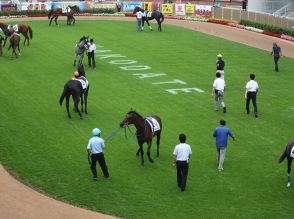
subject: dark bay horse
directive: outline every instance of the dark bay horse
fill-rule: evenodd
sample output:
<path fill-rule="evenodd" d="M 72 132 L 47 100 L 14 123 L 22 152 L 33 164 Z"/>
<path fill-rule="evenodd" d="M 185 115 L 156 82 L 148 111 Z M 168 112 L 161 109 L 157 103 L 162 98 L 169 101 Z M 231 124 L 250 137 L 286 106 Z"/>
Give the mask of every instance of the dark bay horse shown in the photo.
<path fill-rule="evenodd" d="M 3 31 L 5 35 L 4 43 L 4 47 L 5 46 L 7 38 L 11 35 L 9 32 L 15 32 L 20 33 L 25 37 L 24 44 L 25 46 L 26 41 L 28 42 L 27 44 L 29 47 L 30 41 L 31 38 L 32 40 L 33 34 L 32 28 L 29 25 L 25 24 L 7 25 L 3 23 L 0 23 L 0 27 Z"/>
<path fill-rule="evenodd" d="M 291 167 L 292 161 L 294 157 L 294 141 L 292 141 L 288 143 L 284 151 L 280 157 L 279 159 L 279 163 L 281 163 L 286 157 L 288 162 L 287 164 L 288 168 L 288 181 L 287 186 L 290 187 L 291 181 L 290 173 L 291 171 Z"/>
<path fill-rule="evenodd" d="M 120 123 L 120 127 L 124 128 L 133 123 L 137 130 L 136 135 L 139 147 L 138 151 L 137 152 L 136 154 L 138 157 L 140 152 L 141 154 L 141 162 L 142 166 L 144 164 L 144 160 L 143 155 L 144 155 L 143 148 L 143 144 L 146 142 L 148 146 L 147 153 L 148 158 L 151 163 L 155 162 L 151 159 L 150 153 L 150 149 L 152 144 L 152 140 L 154 136 L 157 136 L 157 158 L 159 155 L 159 149 L 161 132 L 162 128 L 162 124 L 161 120 L 158 116 L 154 115 L 151 115 L 144 118 L 134 110 L 130 110 L 127 114 L 123 121 Z"/>
<path fill-rule="evenodd" d="M 50 19 L 49 27 L 51 24 L 53 19 L 56 19 L 54 20 L 56 24 L 57 25 L 58 25 L 57 20 L 59 16 L 67 16 L 67 25 L 71 25 L 73 21 L 73 25 L 75 23 L 74 14 L 79 12 L 79 7 L 76 5 L 72 6 L 70 6 L 66 7 L 66 12 L 64 12 L 62 8 L 59 8 L 51 9 L 48 14 L 48 19 Z"/>
<path fill-rule="evenodd" d="M 135 14 L 139 11 L 140 11 L 145 15 L 142 18 L 142 31 L 144 28 L 144 24 L 145 20 L 146 22 L 151 31 L 152 29 L 152 28 L 149 23 L 149 20 L 151 20 L 155 19 L 157 21 L 158 25 L 158 31 L 162 32 L 161 31 L 161 24 L 164 20 L 164 15 L 160 12 L 155 10 L 151 12 L 145 10 L 137 6 L 136 6 L 133 11 L 133 14 Z"/>
<path fill-rule="evenodd" d="M 14 53 L 15 55 L 15 57 L 18 58 L 18 54 L 16 53 L 16 49 L 18 49 L 19 56 L 20 54 L 20 47 L 19 49 L 20 35 L 18 33 L 14 32 L 10 37 L 10 45 L 8 49 L 9 51 L 11 47 L 12 49 L 12 58 Z"/>
<path fill-rule="evenodd" d="M 79 77 L 68 81 L 64 86 L 64 89 L 60 97 L 59 102 L 62 107 L 62 105 L 64 98 L 66 98 L 66 107 L 69 119 L 71 116 L 69 110 L 69 104 L 70 96 L 72 96 L 74 103 L 74 111 L 78 112 L 81 120 L 82 116 L 81 112 L 82 111 L 83 113 L 84 110 L 83 105 L 85 104 L 85 112 L 87 115 L 87 100 L 88 96 L 89 88 L 90 87 L 86 78 L 85 77 L 85 72 L 82 64 L 78 66 Z M 80 111 L 78 106 L 81 99 L 81 109 L 82 110 Z"/>
<path fill-rule="evenodd" d="M 89 48 L 90 44 L 89 36 L 85 37 L 86 36 L 83 36 L 76 45 L 75 48 L 75 53 L 74 66 L 76 66 L 76 62 L 78 57 L 79 57 L 78 62 L 79 65 L 82 65 L 84 54 L 85 51 Z"/>

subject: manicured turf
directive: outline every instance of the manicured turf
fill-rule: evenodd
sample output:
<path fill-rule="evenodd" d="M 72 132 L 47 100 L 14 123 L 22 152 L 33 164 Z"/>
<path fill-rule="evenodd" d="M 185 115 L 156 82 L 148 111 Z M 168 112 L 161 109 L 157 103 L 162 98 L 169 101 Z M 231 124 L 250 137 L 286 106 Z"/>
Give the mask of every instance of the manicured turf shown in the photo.
<path fill-rule="evenodd" d="M 292 204 L 294 192 L 293 188 L 286 188 L 286 163 L 277 164 L 277 160 L 286 144 L 293 136 L 293 73 L 294 59 L 283 57 L 280 62 L 281 73 L 273 72 L 273 59 L 267 52 L 200 33 L 172 26 L 163 25 L 163 33 L 146 31 L 137 34 L 135 22 L 93 21 L 78 21 L 74 27 L 67 27 L 64 21 L 60 21 L 60 27 L 49 26 L 47 21 L 28 22 L 33 27 L 34 37 L 29 48 L 21 46 L 22 55 L 18 60 L 10 59 L 11 53 L 6 51 L 0 59 L 1 89 L 0 162 L 19 175 L 22 180 L 58 199 L 93 210 L 128 218 L 294 218 L 294 213 Z M 99 168 L 99 182 L 93 182 L 87 161 L 86 145 L 94 127 L 100 127 L 104 138 L 117 128 L 131 106 L 143 115 L 156 114 L 162 118 L 163 126 L 160 156 L 152 165 L 145 157 L 145 167 L 140 167 L 140 159 L 135 156 L 138 144 L 128 131 L 128 139 L 122 131 L 108 141 L 105 154 L 111 178 L 105 181 Z M 86 72 L 90 85 L 88 114 L 82 120 L 72 112 L 73 119 L 67 119 L 65 106 L 60 107 L 58 101 L 65 82 L 72 77 L 73 49 L 76 42 L 83 35 L 90 35 L 101 47 L 97 49 L 113 50 L 104 54 L 120 54 L 127 57 L 100 59 L 96 56 L 97 68 L 94 72 L 86 66 Z M 187 189 L 183 194 L 179 191 L 176 184 L 176 172 L 172 164 L 172 154 L 174 146 L 178 143 L 178 134 L 184 132 L 187 136 L 187 141 L 192 147 L 193 154 L 191 158 Z M 226 78 L 227 87 L 225 98 L 228 111 L 226 115 L 221 112 L 214 112 L 211 88 L 214 77 L 216 55 L 221 52 L 226 62 Z M 230 140 L 223 173 L 219 174 L 216 165 L 214 141 L 211 134 L 221 118 L 225 119 L 236 137 L 235 143 Z M 254 72 L 261 88 L 257 98 L 260 115 L 258 119 L 245 114 L 244 88 L 250 72 Z M 204 93 L 197 92 L 172 94 L 165 89 L 186 88 L 200 88 Z M 120 66 L 149 65 L 152 69 L 144 71 L 122 70 Z M 166 76 L 140 79 L 138 73 L 165 73 Z M 168 84 L 156 85 L 151 83 L 171 81 L 175 79 L 182 80 L 188 84 Z M 136 60 L 137 64 L 109 64 L 115 60 Z M 155 142 L 153 142 L 152 157 L 155 157 Z"/>

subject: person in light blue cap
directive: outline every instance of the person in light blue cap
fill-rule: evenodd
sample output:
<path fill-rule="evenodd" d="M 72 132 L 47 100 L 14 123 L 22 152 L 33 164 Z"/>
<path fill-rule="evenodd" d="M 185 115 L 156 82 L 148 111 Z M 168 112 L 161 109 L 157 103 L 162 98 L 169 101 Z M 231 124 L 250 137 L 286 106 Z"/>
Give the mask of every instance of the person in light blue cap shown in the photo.
<path fill-rule="evenodd" d="M 109 177 L 108 169 L 105 160 L 103 152 L 103 150 L 105 147 L 104 141 L 100 136 L 101 132 L 99 128 L 95 128 L 92 130 L 92 134 L 93 136 L 89 141 L 87 146 L 88 158 L 92 157 L 91 158 L 91 161 L 89 158 L 90 168 L 91 169 L 93 176 L 93 180 L 97 181 L 96 180 L 98 179 L 97 175 L 96 164 L 97 160 L 106 179 L 107 178 Z"/>

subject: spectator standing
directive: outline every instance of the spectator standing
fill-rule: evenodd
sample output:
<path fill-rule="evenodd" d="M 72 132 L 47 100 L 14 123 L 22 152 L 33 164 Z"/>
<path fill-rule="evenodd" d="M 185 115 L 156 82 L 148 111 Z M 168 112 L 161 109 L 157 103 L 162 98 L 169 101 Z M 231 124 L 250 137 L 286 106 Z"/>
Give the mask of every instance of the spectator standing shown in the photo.
<path fill-rule="evenodd" d="M 142 23 L 142 19 L 144 15 L 143 12 L 139 11 L 136 13 L 137 19 L 137 31 L 140 32 L 141 30 Z"/>
<path fill-rule="evenodd" d="M 188 172 L 189 166 L 189 160 L 190 156 L 192 153 L 190 145 L 186 144 L 186 135 L 184 134 L 180 134 L 179 137 L 180 144 L 176 145 L 173 154 L 173 162 L 177 169 L 177 184 L 179 188 L 180 188 L 182 192 L 185 191 L 187 179 Z"/>
<path fill-rule="evenodd" d="M 247 10 L 247 0 L 243 0 L 242 3 L 242 10 L 245 11 Z"/>
<path fill-rule="evenodd" d="M 87 147 L 88 155 L 89 158 L 91 155 L 91 159 L 90 161 L 91 165 L 90 168 L 93 174 L 93 180 L 97 180 L 98 179 L 97 177 L 96 162 L 98 161 L 99 164 L 101 168 L 105 178 L 108 178 L 109 176 L 108 169 L 105 160 L 103 152 L 103 150 L 105 147 L 104 140 L 101 138 L 100 137 L 101 132 L 98 128 L 94 128 L 92 131 L 92 133 L 93 137 L 89 140 Z"/>
<path fill-rule="evenodd" d="M 224 101 L 224 97 L 225 83 L 224 79 L 221 78 L 221 75 L 218 71 L 216 74 L 216 78 L 213 83 L 212 92 L 212 96 L 214 96 L 214 107 L 215 111 L 218 111 L 218 106 L 220 101 L 220 103 L 223 109 L 223 112 L 226 113 L 226 107 Z"/>
<path fill-rule="evenodd" d="M 279 60 L 282 55 L 282 52 L 280 47 L 275 43 L 273 43 L 273 45 L 271 55 L 273 54 L 274 55 L 275 71 L 278 72 L 279 72 L 278 63 Z"/>
<path fill-rule="evenodd" d="M 91 62 L 92 60 L 92 65 L 94 69 L 96 68 L 95 57 L 96 46 L 93 40 L 94 39 L 90 39 L 90 45 L 88 49 L 88 63 L 90 68 L 91 66 Z"/>
<path fill-rule="evenodd" d="M 3 54 L 3 43 L 4 37 L 3 39 L 2 35 L 0 35 L 0 56 L 4 55 Z"/>
<path fill-rule="evenodd" d="M 216 73 L 220 72 L 219 73 L 221 74 L 221 78 L 224 79 L 224 73 L 225 73 L 224 71 L 225 63 L 223 59 L 222 58 L 222 54 L 218 54 L 217 56 L 216 67 Z"/>
<path fill-rule="evenodd" d="M 246 111 L 248 115 L 250 113 L 249 109 L 250 101 L 251 99 L 254 107 L 254 114 L 256 118 L 258 117 L 257 112 L 257 106 L 256 99 L 256 95 L 259 89 L 258 83 L 253 79 L 255 79 L 255 75 L 254 74 L 250 74 L 250 79 L 248 83 L 247 81 L 245 93 L 246 105 Z"/>
<path fill-rule="evenodd" d="M 220 126 L 216 128 L 213 134 L 213 136 L 215 139 L 215 143 L 217 151 L 217 157 L 218 167 L 218 171 L 223 171 L 223 166 L 225 158 L 226 151 L 227 147 L 228 137 L 229 135 L 234 141 L 235 139 L 232 133 L 229 128 L 225 127 L 226 123 L 226 121 L 224 120 L 220 120 Z"/>

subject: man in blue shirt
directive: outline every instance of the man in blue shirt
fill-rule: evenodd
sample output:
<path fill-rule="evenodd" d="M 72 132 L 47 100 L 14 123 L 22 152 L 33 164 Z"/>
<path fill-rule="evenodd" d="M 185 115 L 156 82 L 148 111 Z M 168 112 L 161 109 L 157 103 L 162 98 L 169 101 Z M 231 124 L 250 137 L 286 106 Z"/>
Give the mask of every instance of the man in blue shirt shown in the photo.
<path fill-rule="evenodd" d="M 282 52 L 280 47 L 275 43 L 273 43 L 273 45 L 271 55 L 274 54 L 274 55 L 275 71 L 277 72 L 279 71 L 278 64 L 279 59 L 282 55 Z"/>
<path fill-rule="evenodd" d="M 90 167 L 93 174 L 93 180 L 97 180 L 97 175 L 96 164 L 97 160 L 101 168 L 105 178 L 108 178 L 109 176 L 108 170 L 104 157 L 103 150 L 105 147 L 104 141 L 100 136 L 101 131 L 97 128 L 95 128 L 92 130 L 92 134 L 93 136 L 89 141 L 87 146 L 88 156 L 92 155 L 91 156 L 91 163 L 90 161 L 91 166 Z"/>
<path fill-rule="evenodd" d="M 216 138 L 215 144 L 217 149 L 218 170 L 221 171 L 223 170 L 223 165 L 225 157 L 227 146 L 228 136 L 230 136 L 234 141 L 235 139 L 232 133 L 229 128 L 225 127 L 226 123 L 226 121 L 224 120 L 220 120 L 220 126 L 216 128 L 212 136 Z"/>

